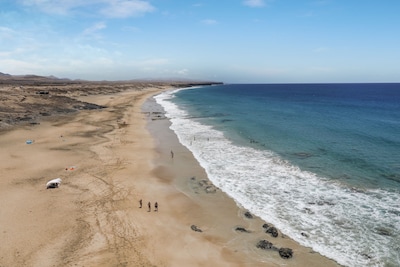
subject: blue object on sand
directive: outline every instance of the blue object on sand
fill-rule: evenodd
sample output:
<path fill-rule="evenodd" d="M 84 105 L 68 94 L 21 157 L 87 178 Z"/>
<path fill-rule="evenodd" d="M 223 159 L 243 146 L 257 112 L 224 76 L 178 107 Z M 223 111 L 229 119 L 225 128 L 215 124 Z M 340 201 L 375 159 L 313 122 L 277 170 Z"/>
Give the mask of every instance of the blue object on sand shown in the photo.
<path fill-rule="evenodd" d="M 33 142 L 33 140 L 26 140 L 26 144 L 32 144 Z"/>

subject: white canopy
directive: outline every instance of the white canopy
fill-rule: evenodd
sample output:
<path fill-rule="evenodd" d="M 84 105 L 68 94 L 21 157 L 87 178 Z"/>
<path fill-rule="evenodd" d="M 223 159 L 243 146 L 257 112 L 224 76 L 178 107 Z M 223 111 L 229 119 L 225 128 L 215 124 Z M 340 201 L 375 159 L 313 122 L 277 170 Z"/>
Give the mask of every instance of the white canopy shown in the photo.
<path fill-rule="evenodd" d="M 51 180 L 47 182 L 46 186 L 48 187 L 46 188 L 53 187 L 58 187 L 61 183 L 62 179 L 61 181 L 61 178 L 58 178 Z"/>

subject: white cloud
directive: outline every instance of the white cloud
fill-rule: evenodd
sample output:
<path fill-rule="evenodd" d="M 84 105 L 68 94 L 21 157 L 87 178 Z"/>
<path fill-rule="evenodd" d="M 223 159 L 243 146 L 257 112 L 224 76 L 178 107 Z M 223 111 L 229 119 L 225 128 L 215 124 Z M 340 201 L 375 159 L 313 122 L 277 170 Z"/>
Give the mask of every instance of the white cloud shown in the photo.
<path fill-rule="evenodd" d="M 189 70 L 187 69 L 183 69 L 176 71 L 177 74 L 182 75 L 186 75 L 187 74 Z"/>
<path fill-rule="evenodd" d="M 13 29 L 6 27 L 1 27 L 0 25 L 0 37 L 2 40 L 7 39 L 12 39 L 16 33 Z"/>
<path fill-rule="evenodd" d="M 83 31 L 83 35 L 86 36 L 96 36 L 96 33 L 105 28 L 106 28 L 106 24 L 103 22 L 99 22 L 87 28 Z"/>
<path fill-rule="evenodd" d="M 0 57 L 9 57 L 12 53 L 13 52 L 7 51 L 0 51 Z"/>
<path fill-rule="evenodd" d="M 245 0 L 243 3 L 244 5 L 252 7 L 262 7 L 266 5 L 264 0 Z"/>
<path fill-rule="evenodd" d="M 131 1 L 125 0 L 115 0 L 113 1 L 107 1 L 109 2 L 107 6 L 101 10 L 101 13 L 106 16 L 112 18 L 124 18 L 134 16 L 139 16 L 149 12 L 153 12 L 155 8 L 147 1 L 135 0 Z"/>
<path fill-rule="evenodd" d="M 23 5 L 28 6 L 36 7 L 43 12 L 52 14 L 65 15 L 71 10 L 78 7 L 89 5 L 95 2 L 100 2 L 97 0 L 98 1 L 89 0 L 85 1 L 75 0 L 22 0 L 20 1 Z"/>
<path fill-rule="evenodd" d="M 154 11 L 155 8 L 148 1 L 142 0 L 72 0 L 19 0 L 23 5 L 37 8 L 43 12 L 53 14 L 62 15 L 66 15 L 72 12 L 78 8 L 89 8 L 96 13 L 112 18 L 123 18 L 142 15 L 146 13 Z"/>
<path fill-rule="evenodd" d="M 39 64 L 32 63 L 27 61 L 11 59 L 5 59 L 1 60 L 0 58 L 0 65 L 5 67 L 1 69 L 3 72 L 8 73 L 15 75 L 24 74 L 37 74 L 41 68 L 41 65 Z"/>
<path fill-rule="evenodd" d="M 19 56 L 26 53 L 28 54 L 37 49 L 40 45 L 36 40 L 23 32 L 19 32 L 13 29 L 8 27 L 4 27 L 0 26 L 0 56 L 3 57 Z"/>

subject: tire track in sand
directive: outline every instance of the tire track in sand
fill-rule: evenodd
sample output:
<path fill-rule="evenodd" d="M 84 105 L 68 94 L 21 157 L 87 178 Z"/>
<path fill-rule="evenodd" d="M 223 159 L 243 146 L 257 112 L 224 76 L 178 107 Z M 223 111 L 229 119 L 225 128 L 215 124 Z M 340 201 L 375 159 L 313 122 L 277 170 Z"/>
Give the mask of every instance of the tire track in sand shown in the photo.
<path fill-rule="evenodd" d="M 107 115 L 101 116 L 106 120 L 91 120 L 87 116 L 84 121 L 107 130 L 99 135 L 101 141 L 90 148 L 93 153 L 93 159 L 95 163 L 85 169 L 82 173 L 86 182 L 82 187 L 89 189 L 82 198 L 81 207 L 85 222 L 89 224 L 88 236 L 89 240 L 80 240 L 80 245 L 74 244 L 82 249 L 70 256 L 70 263 L 72 257 L 85 265 L 94 266 L 153 266 L 148 258 L 140 252 L 146 245 L 135 224 L 131 222 L 126 210 L 132 207 L 130 199 L 134 192 L 134 188 L 125 186 L 118 178 L 119 172 L 126 168 L 128 162 L 116 152 L 118 146 L 129 145 L 125 137 L 126 128 L 120 126 L 121 114 L 127 114 L 130 104 L 129 97 L 125 96 L 123 103 L 101 112 L 107 112 Z"/>

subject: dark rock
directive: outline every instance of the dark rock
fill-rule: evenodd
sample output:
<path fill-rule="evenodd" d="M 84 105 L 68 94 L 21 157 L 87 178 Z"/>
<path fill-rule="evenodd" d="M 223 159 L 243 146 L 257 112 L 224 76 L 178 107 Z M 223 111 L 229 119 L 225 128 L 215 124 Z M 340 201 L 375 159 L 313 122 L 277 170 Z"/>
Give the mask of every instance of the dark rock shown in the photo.
<path fill-rule="evenodd" d="M 216 188 L 213 186 L 207 186 L 206 188 L 205 186 L 205 191 L 208 193 L 216 193 Z"/>
<path fill-rule="evenodd" d="M 193 231 L 198 232 L 202 232 L 202 230 L 195 225 L 192 225 L 191 228 Z"/>
<path fill-rule="evenodd" d="M 280 248 L 279 251 L 279 256 L 280 254 L 281 258 L 288 259 L 293 257 L 293 253 L 292 249 L 288 248 Z"/>
<path fill-rule="evenodd" d="M 309 208 L 305 208 L 304 211 L 308 214 L 314 214 L 314 212 Z"/>
<path fill-rule="evenodd" d="M 251 231 L 249 231 L 243 227 L 236 227 L 235 230 L 239 232 L 251 233 L 249 232 Z"/>
<path fill-rule="evenodd" d="M 266 232 L 267 233 L 271 234 L 272 236 L 276 238 L 277 236 L 278 238 L 278 231 L 275 227 L 271 227 L 267 229 Z"/>
<path fill-rule="evenodd" d="M 253 215 L 249 212 L 247 210 L 244 214 L 245 217 L 249 219 L 253 219 Z"/>
<path fill-rule="evenodd" d="M 262 226 L 266 231 L 266 233 L 268 233 L 272 235 L 274 237 L 278 237 L 278 231 L 275 227 L 271 226 L 270 226 L 267 224 L 263 224 L 263 226 Z"/>
<path fill-rule="evenodd" d="M 301 235 L 308 238 L 309 236 L 309 235 L 303 232 L 301 232 Z"/>
<path fill-rule="evenodd" d="M 257 243 L 256 247 L 264 250 L 277 250 L 277 248 L 270 242 L 266 240 L 261 240 Z"/>
<path fill-rule="evenodd" d="M 95 104 L 85 102 L 81 102 L 81 103 L 77 105 L 73 105 L 73 108 L 79 110 L 91 110 L 102 109 L 106 107 L 104 106 L 102 106 Z"/>
<path fill-rule="evenodd" d="M 217 191 L 217 187 L 214 186 L 211 182 L 211 181 L 204 179 L 199 181 L 198 182 L 198 186 L 199 186 L 207 193 L 216 193 Z M 193 177 L 192 180 L 194 181 Z"/>
<path fill-rule="evenodd" d="M 391 230 L 386 228 L 380 227 L 379 227 L 375 229 L 376 233 L 380 235 L 387 236 L 391 236 L 392 234 Z"/>
<path fill-rule="evenodd" d="M 372 256 L 369 255 L 365 253 L 364 253 L 360 255 L 367 259 L 372 259 Z"/>
<path fill-rule="evenodd" d="M 52 184 L 47 185 L 46 189 L 52 189 L 57 188 L 60 186 L 56 183 L 52 183 Z"/>
<path fill-rule="evenodd" d="M 20 117 L 16 119 L 19 119 L 21 121 L 29 121 L 33 119 L 32 117 L 26 116 L 24 117 Z"/>

